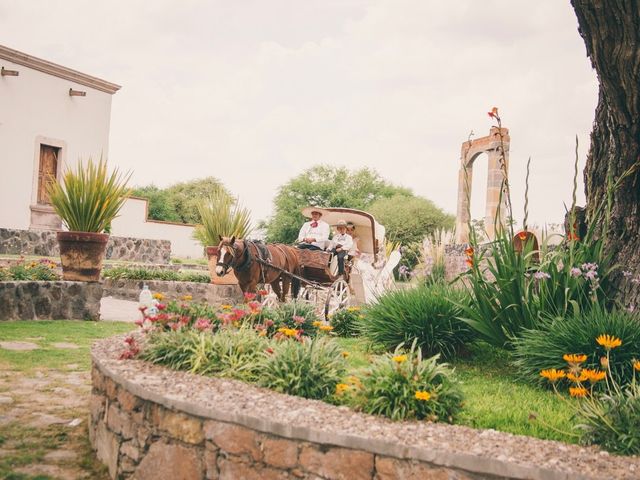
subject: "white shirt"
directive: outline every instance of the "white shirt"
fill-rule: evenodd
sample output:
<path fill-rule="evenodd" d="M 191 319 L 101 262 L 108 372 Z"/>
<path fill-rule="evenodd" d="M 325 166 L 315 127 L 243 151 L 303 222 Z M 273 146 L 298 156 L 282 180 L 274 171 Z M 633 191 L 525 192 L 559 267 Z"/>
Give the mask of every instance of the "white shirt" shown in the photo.
<path fill-rule="evenodd" d="M 342 250 L 349 252 L 353 244 L 353 240 L 350 235 L 346 233 L 342 234 L 338 233 L 335 233 L 332 239 L 332 248 L 335 248 L 336 245 L 341 245 Z"/>
<path fill-rule="evenodd" d="M 330 226 L 325 222 L 318 219 L 316 228 L 311 226 L 314 221 L 309 221 L 303 224 L 298 235 L 298 242 L 302 242 L 306 238 L 310 237 L 316 239 L 311 244 L 323 249 L 324 249 L 329 238 L 330 230 Z"/>

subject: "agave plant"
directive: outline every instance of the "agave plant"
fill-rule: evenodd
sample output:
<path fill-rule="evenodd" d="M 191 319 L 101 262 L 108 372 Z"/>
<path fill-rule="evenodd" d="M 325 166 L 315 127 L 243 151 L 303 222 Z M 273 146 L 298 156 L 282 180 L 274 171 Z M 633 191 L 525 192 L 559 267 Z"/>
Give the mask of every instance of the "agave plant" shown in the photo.
<path fill-rule="evenodd" d="M 250 213 L 248 209 L 237 204 L 232 197 L 220 188 L 213 191 L 208 198 L 199 203 L 197 208 L 202 220 L 202 224 L 197 227 L 194 232 L 194 238 L 202 243 L 203 247 L 218 245 L 220 237 L 227 237 L 246 238 L 252 230 L 251 226 Z"/>
<path fill-rule="evenodd" d="M 106 160 L 102 159 L 96 164 L 90 157 L 85 166 L 80 160 L 75 170 L 68 168 L 63 175 L 62 183 L 56 180 L 48 185 L 48 191 L 50 200 L 55 211 L 61 218 L 66 227 L 71 231 L 102 233 L 117 215 L 130 191 L 127 186 L 131 173 L 121 174 L 116 167 L 110 174 L 107 170 Z"/>

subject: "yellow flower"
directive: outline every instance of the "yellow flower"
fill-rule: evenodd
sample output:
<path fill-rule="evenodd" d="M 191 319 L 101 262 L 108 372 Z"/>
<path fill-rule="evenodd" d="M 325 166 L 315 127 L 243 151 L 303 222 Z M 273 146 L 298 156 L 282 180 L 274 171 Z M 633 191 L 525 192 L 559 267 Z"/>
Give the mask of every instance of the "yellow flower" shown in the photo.
<path fill-rule="evenodd" d="M 392 360 L 397 363 L 399 364 L 405 362 L 407 359 L 407 355 L 406 355 L 402 354 L 404 355 L 399 355 L 392 357 Z"/>
<path fill-rule="evenodd" d="M 185 295 L 180 298 L 184 301 L 191 301 L 193 297 L 191 296 L 193 295 Z"/>
<path fill-rule="evenodd" d="M 565 377 L 566 373 L 562 370 L 550 369 L 546 370 L 542 370 L 540 373 L 541 376 L 547 379 L 551 382 L 553 383 L 560 379 Z"/>
<path fill-rule="evenodd" d="M 588 380 L 592 384 L 602 380 L 606 377 L 606 372 L 598 370 L 592 369 L 583 369 L 581 373 L 581 377 L 586 375 L 586 380 Z"/>
<path fill-rule="evenodd" d="M 323 322 L 319 321 L 315 321 L 311 324 L 315 327 L 319 327 L 323 325 Z"/>
<path fill-rule="evenodd" d="M 347 307 L 347 311 L 350 312 L 355 312 L 360 310 L 360 307 L 354 306 L 350 306 L 352 307 Z"/>
<path fill-rule="evenodd" d="M 345 358 L 345 359 L 349 357 L 350 353 L 347 351 L 343 351 L 342 354 L 343 358 Z"/>
<path fill-rule="evenodd" d="M 574 397 L 584 397 L 586 396 L 588 392 L 586 388 L 582 387 L 570 387 L 569 390 L 571 396 Z"/>
<path fill-rule="evenodd" d="M 348 384 L 342 383 L 338 383 L 336 386 L 336 395 L 342 395 L 342 394 L 350 389 L 350 387 Z"/>
<path fill-rule="evenodd" d="M 230 310 L 232 307 L 232 305 L 225 304 L 221 305 L 221 307 L 223 310 Z"/>
<path fill-rule="evenodd" d="M 564 356 L 563 354 L 563 359 L 567 362 L 571 364 L 577 365 L 586 361 L 587 359 L 587 355 L 583 354 L 565 354 Z"/>
<path fill-rule="evenodd" d="M 361 382 L 359 378 L 355 376 L 352 375 L 352 376 L 347 377 L 346 380 L 348 383 L 354 386 L 361 386 Z"/>
<path fill-rule="evenodd" d="M 278 329 L 278 332 L 282 333 L 287 336 L 291 337 L 296 335 L 297 334 L 297 330 L 296 329 L 284 328 L 284 327 Z"/>
<path fill-rule="evenodd" d="M 610 350 L 617 347 L 622 345 L 621 339 L 609 335 L 603 334 L 596 338 L 596 342 L 607 350 Z"/>
<path fill-rule="evenodd" d="M 329 325 L 322 325 L 318 328 L 322 331 L 329 332 L 334 329 L 334 327 Z"/>
<path fill-rule="evenodd" d="M 577 383 L 583 382 L 589 379 L 588 374 L 587 375 L 583 369 L 578 376 L 573 373 L 567 373 L 566 377 L 572 382 Z"/>
<path fill-rule="evenodd" d="M 640 371 L 640 361 L 636 360 L 633 363 L 633 367 L 636 371 Z"/>
<path fill-rule="evenodd" d="M 415 397 L 417 400 L 426 401 L 430 400 L 431 396 L 431 395 L 429 392 L 425 391 L 416 391 L 415 393 Z"/>
<path fill-rule="evenodd" d="M 164 299 L 166 297 L 163 294 L 158 292 L 153 294 L 153 298 L 158 300 L 160 301 Z"/>

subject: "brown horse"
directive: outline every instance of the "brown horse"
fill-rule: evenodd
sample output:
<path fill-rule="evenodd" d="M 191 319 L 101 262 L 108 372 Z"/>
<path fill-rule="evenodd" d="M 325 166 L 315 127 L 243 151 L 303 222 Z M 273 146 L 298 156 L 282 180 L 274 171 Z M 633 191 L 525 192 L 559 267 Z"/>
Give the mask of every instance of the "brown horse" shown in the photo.
<path fill-rule="evenodd" d="M 290 246 L 282 244 L 265 244 L 248 240 L 238 240 L 234 237 L 220 237 L 220 243 L 218 247 L 218 259 L 215 272 L 219 276 L 223 276 L 232 268 L 243 293 L 256 293 L 257 284 L 270 284 L 280 301 L 284 302 L 291 285 L 293 298 L 297 297 L 300 282 L 286 273 L 300 275 L 300 269 L 296 249 Z"/>

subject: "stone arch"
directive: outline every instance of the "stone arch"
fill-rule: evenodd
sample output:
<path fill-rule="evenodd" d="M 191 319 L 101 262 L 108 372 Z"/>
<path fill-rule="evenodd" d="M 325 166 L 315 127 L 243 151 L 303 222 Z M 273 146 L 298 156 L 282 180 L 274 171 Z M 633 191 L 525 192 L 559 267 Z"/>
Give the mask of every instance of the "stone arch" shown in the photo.
<path fill-rule="evenodd" d="M 473 164 L 476 158 L 483 153 L 487 153 L 488 161 L 488 167 L 486 193 L 486 205 L 484 221 L 489 240 L 494 240 L 497 228 L 505 224 L 506 213 L 506 196 L 500 194 L 504 179 L 508 174 L 510 137 L 507 128 L 492 127 L 488 136 L 462 143 L 458 187 L 458 193 L 456 227 L 456 240 L 459 244 L 468 243 L 469 239 L 470 204 L 473 174 Z M 504 160 L 505 164 L 503 169 L 500 161 L 501 133 L 504 150 Z M 499 217 L 495 223 L 497 213 Z"/>

